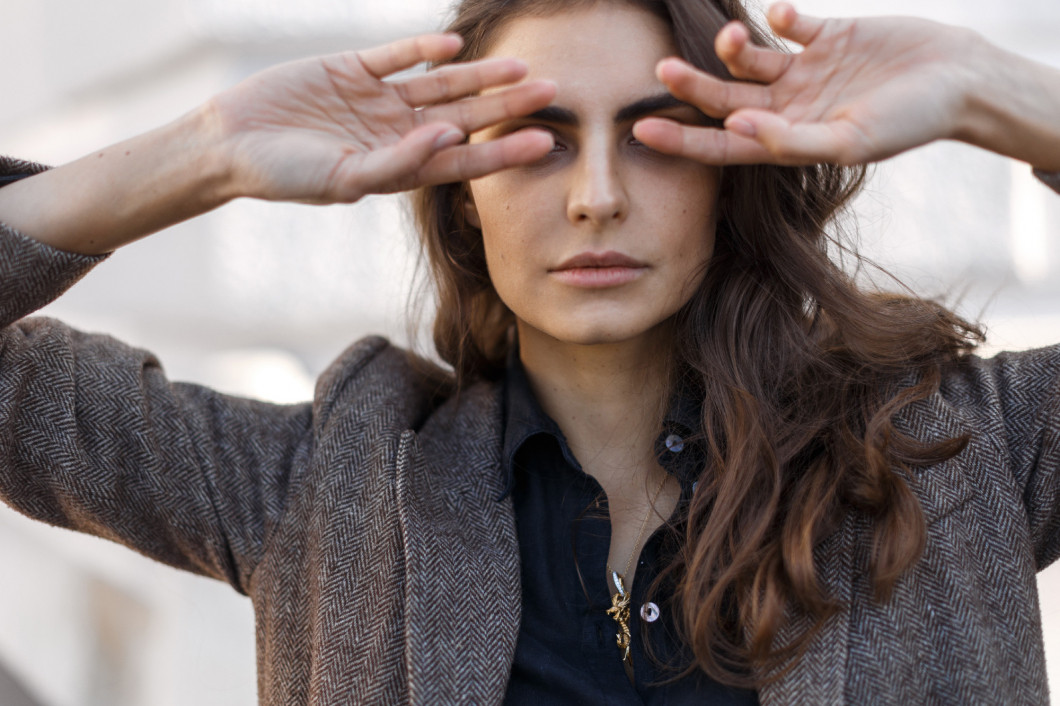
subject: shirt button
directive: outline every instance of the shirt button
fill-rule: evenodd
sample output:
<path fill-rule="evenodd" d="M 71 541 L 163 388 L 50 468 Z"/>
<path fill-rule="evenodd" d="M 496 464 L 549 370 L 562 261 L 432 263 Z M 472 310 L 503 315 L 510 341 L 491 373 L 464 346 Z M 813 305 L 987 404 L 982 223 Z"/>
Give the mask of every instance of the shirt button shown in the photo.
<path fill-rule="evenodd" d="M 651 623 L 657 621 L 660 616 L 660 611 L 657 605 L 651 601 L 642 605 L 640 611 L 641 618 L 646 622 Z"/>
<path fill-rule="evenodd" d="M 665 444 L 668 450 L 676 454 L 682 451 L 684 447 L 684 441 L 682 437 L 676 434 L 670 434 L 665 440 Z"/>

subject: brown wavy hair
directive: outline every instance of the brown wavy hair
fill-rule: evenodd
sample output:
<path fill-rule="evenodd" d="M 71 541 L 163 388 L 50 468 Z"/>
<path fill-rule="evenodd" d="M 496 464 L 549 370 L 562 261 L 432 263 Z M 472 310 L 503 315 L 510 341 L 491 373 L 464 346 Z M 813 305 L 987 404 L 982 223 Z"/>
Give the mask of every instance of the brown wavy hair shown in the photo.
<path fill-rule="evenodd" d="M 941 368 L 966 356 L 982 338 L 980 330 L 937 303 L 913 296 L 862 289 L 836 259 L 857 254 L 841 244 L 837 217 L 863 184 L 865 169 L 824 164 L 797 168 L 764 165 L 725 167 L 722 178 L 715 249 L 699 289 L 675 316 L 672 384 L 702 398 L 701 442 L 707 454 L 694 497 L 675 528 L 679 548 L 651 591 L 670 581 L 679 630 L 691 656 L 686 671 L 698 668 L 725 684 L 758 686 L 793 666 L 821 624 L 843 608 L 824 590 L 813 553 L 850 512 L 865 517 L 871 529 L 871 576 L 877 600 L 886 600 L 900 575 L 920 557 L 927 533 L 920 505 L 906 481 L 912 469 L 953 457 L 967 445 L 964 436 L 929 445 L 901 433 L 893 425 L 895 413 L 938 390 Z M 433 277 L 438 306 L 433 332 L 437 353 L 454 368 L 459 384 L 501 377 L 515 320 L 490 283 L 480 231 L 464 221 L 465 183 L 420 189 L 414 196 L 414 212 Z M 611 0 L 643 8 L 667 22 L 681 57 L 716 76 L 732 78 L 713 51 L 713 36 L 732 18 L 744 21 L 757 44 L 778 46 L 750 20 L 738 0 Z M 454 62 L 482 57 L 504 24 L 519 16 L 553 14 L 595 0 L 464 0 L 448 29 L 463 36 L 466 44 Z M 789 610 L 809 614 L 817 626 L 780 645 L 778 635 Z"/>

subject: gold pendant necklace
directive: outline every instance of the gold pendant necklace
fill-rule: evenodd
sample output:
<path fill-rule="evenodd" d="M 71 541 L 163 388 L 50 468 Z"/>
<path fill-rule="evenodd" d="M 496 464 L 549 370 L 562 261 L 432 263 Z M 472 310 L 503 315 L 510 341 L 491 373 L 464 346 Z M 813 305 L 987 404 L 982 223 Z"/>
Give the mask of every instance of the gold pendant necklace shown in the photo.
<path fill-rule="evenodd" d="M 622 652 L 622 659 L 628 669 L 632 669 L 632 659 L 630 650 L 631 638 L 629 623 L 631 597 L 623 576 L 628 576 L 632 561 L 637 552 L 649 518 L 667 478 L 665 472 L 656 490 L 643 520 L 632 550 L 627 560 L 623 574 L 618 573 L 608 564 L 606 568 L 611 582 L 615 589 L 615 593 L 611 597 L 612 607 L 605 612 L 619 625 L 616 640 L 617 645 Z"/>

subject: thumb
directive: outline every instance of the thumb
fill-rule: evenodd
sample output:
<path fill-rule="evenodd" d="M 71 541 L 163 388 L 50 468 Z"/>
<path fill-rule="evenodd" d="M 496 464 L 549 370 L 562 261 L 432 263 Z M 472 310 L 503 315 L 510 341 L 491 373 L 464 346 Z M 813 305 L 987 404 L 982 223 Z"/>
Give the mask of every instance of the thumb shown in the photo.
<path fill-rule="evenodd" d="M 392 148 L 397 152 L 407 152 L 410 159 L 414 160 L 419 167 L 438 152 L 449 147 L 455 146 L 464 140 L 467 135 L 452 123 L 439 122 L 425 125 L 411 131 Z"/>
<path fill-rule="evenodd" d="M 466 134 L 450 123 L 433 123 L 416 128 L 409 132 L 398 143 L 370 152 L 350 179 L 353 200 L 370 193 L 387 193 L 406 188 L 411 178 L 437 153 L 464 140 Z"/>
<path fill-rule="evenodd" d="M 827 162 L 849 165 L 866 161 L 859 150 L 857 142 L 849 127 L 837 122 L 792 123 L 780 115 L 767 111 L 750 109 L 738 111 L 730 115 L 725 122 L 726 129 L 755 140 L 772 154 L 775 163 L 786 165 L 801 165 Z"/>

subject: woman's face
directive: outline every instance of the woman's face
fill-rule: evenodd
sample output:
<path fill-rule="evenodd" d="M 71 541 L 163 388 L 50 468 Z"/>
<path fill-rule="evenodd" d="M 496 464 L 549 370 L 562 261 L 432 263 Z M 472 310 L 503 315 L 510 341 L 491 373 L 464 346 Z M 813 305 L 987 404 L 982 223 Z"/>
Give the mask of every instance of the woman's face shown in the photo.
<path fill-rule="evenodd" d="M 572 344 L 621 343 L 655 331 L 693 295 L 713 250 L 719 169 L 652 151 L 632 138 L 633 123 L 652 114 L 691 123 L 703 122 L 697 110 L 675 101 L 653 74 L 657 61 L 676 52 L 665 23 L 646 11 L 619 2 L 602 2 L 549 16 L 516 18 L 504 27 L 487 56 L 515 56 L 529 64 L 529 77 L 553 80 L 559 88 L 553 105 L 532 116 L 495 126 L 471 137 L 473 142 L 529 127 L 542 128 L 554 134 L 556 148 L 538 163 L 471 181 L 468 218 L 481 228 L 490 277 L 499 296 L 517 317 L 521 341 L 537 335 Z"/>

